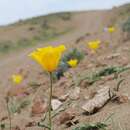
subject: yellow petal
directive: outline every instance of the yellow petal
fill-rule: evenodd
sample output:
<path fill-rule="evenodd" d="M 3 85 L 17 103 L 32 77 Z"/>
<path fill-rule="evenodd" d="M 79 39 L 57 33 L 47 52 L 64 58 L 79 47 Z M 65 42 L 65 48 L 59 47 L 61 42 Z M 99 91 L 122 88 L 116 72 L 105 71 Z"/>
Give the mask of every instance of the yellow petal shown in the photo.
<path fill-rule="evenodd" d="M 72 59 L 67 62 L 71 67 L 76 67 L 78 62 L 78 60 L 76 59 Z"/>
<path fill-rule="evenodd" d="M 109 27 L 108 30 L 109 33 L 113 33 L 115 30 L 115 28 L 113 27 Z"/>
<path fill-rule="evenodd" d="M 16 84 L 20 84 L 22 82 L 23 78 L 21 75 L 17 74 L 13 74 L 12 77 L 12 81 Z"/>
<path fill-rule="evenodd" d="M 91 41 L 88 43 L 88 47 L 93 50 L 95 50 L 99 48 L 101 41 L 99 40 L 94 40 L 96 41 Z"/>
<path fill-rule="evenodd" d="M 50 46 L 43 48 L 39 48 L 35 50 L 37 51 L 32 52 L 30 55 L 31 57 L 41 65 L 42 65 L 42 66 L 46 71 L 51 72 L 52 72 L 56 70 L 59 64 L 60 59 L 61 59 L 62 54 L 65 50 L 66 49 L 64 45 L 62 45 L 55 47 Z"/>

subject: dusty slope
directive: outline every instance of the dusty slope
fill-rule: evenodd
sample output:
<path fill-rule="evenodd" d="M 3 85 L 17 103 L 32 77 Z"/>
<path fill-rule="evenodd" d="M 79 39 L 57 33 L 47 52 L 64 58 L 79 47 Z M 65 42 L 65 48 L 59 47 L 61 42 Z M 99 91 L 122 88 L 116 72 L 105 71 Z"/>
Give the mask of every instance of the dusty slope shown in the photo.
<path fill-rule="evenodd" d="M 111 18 L 113 18 L 113 14 L 110 10 L 109 12 L 105 11 L 93 11 L 91 12 L 75 13 L 69 24 L 75 28 L 73 32 L 70 32 L 64 35 L 59 37 L 55 40 L 48 43 L 51 44 L 57 44 L 64 43 L 67 47 L 74 46 L 82 49 L 87 52 L 88 51 L 89 55 L 87 55 L 83 61 L 74 71 L 77 76 L 80 72 L 84 73 L 87 69 L 88 70 L 98 69 L 97 65 L 98 66 L 102 67 L 103 64 L 108 65 L 124 65 L 129 64 L 130 60 L 129 58 L 130 54 L 129 52 L 130 48 L 130 42 L 122 42 L 121 40 L 122 38 L 119 31 L 116 32 L 113 37 L 113 43 L 110 39 L 110 36 L 106 33 L 103 32 L 104 26 L 108 26 L 111 22 Z M 39 43 L 39 44 L 33 47 L 24 49 L 16 53 L 12 53 L 3 57 L 0 63 L 0 104 L 1 102 L 0 109 L 1 112 L 0 117 L 1 118 L 6 115 L 4 98 L 8 87 L 9 88 L 12 85 L 10 81 L 10 76 L 12 73 L 16 73 L 21 69 L 29 73 L 29 75 L 24 84 L 26 86 L 28 82 L 32 82 L 33 80 L 37 82 L 43 82 L 47 83 L 42 87 L 44 91 L 47 87 L 48 81 L 46 75 L 42 76 L 38 74 L 43 71 L 39 66 L 30 60 L 27 56 L 29 52 L 35 48 L 43 45 L 43 43 Z M 122 128 L 130 130 L 129 120 L 130 122 L 130 107 L 129 103 L 123 104 L 121 105 L 113 103 L 109 103 L 99 112 L 95 114 L 90 116 L 86 116 L 81 114 L 77 116 L 80 122 L 94 122 L 101 121 L 112 113 L 116 113 L 114 115 L 115 128 L 113 130 L 119 129 L 119 125 L 120 123 Z M 89 51 L 84 47 L 86 42 L 92 39 L 97 39 L 97 38 L 101 39 L 103 44 L 101 48 L 95 56 L 92 56 Z M 88 88 L 83 88 L 80 85 L 81 89 L 80 99 L 76 101 L 76 111 L 81 112 L 80 104 L 83 104 L 84 98 L 92 89 L 96 89 L 100 86 L 100 82 L 96 82 L 96 83 Z M 24 128 L 24 125 L 29 121 L 38 119 L 29 117 L 30 113 L 25 109 L 18 119 L 18 114 L 12 118 L 14 119 L 13 123 L 19 125 Z M 130 95 L 130 91 L 129 84 L 130 86 L 129 77 L 130 79 L 129 73 L 126 72 L 121 76 L 126 79 L 121 89 L 125 93 Z M 1 38 L 5 38 L 2 36 L 10 36 L 14 40 L 16 32 L 20 37 L 25 33 L 23 27 L 23 31 L 18 34 L 18 33 L 11 29 L 10 31 L 0 30 Z M 111 81 L 107 81 L 102 85 L 106 85 L 115 86 L 117 83 L 117 81 L 113 80 Z M 119 57 L 113 59 L 105 58 L 114 53 L 120 53 Z M 61 130 L 61 128 L 67 130 L 63 125 L 59 127 L 57 125 L 56 128 L 57 130 Z M 26 128 L 26 130 L 34 130 L 39 129 L 35 128 Z M 109 46 L 105 45 L 106 41 L 110 42 Z M 65 88 L 65 91 L 68 91 L 72 88 L 68 87 L 70 88 Z M 60 85 L 56 87 L 60 90 Z M 78 39 L 79 41 L 76 45 L 76 42 Z M 69 130 L 72 128 L 67 128 Z M 47 91 L 46 94 L 42 95 L 47 95 Z M 22 125 L 21 123 L 22 120 Z"/>

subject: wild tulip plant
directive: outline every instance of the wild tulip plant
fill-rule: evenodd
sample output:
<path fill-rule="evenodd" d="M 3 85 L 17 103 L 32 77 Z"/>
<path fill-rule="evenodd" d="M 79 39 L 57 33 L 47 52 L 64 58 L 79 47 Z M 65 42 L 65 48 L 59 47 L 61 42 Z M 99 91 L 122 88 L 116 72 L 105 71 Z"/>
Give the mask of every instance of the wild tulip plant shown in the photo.
<path fill-rule="evenodd" d="M 113 42 L 112 34 L 116 31 L 116 28 L 113 26 L 112 26 L 108 28 L 108 31 L 110 35 L 111 42 Z"/>
<path fill-rule="evenodd" d="M 57 68 L 59 64 L 63 53 L 66 49 L 64 45 L 60 45 L 56 47 L 50 46 L 42 48 L 38 48 L 29 55 L 29 56 L 33 57 L 31 58 L 33 59 L 42 66 L 43 69 L 49 73 L 50 77 L 50 89 L 49 104 L 49 108 L 48 112 L 49 111 L 48 115 L 49 119 L 49 129 L 51 130 L 53 129 L 52 122 L 51 109 L 52 93 L 53 79 L 52 74 Z"/>
<path fill-rule="evenodd" d="M 93 53 L 97 52 L 96 51 L 100 46 L 101 41 L 99 40 L 96 40 L 88 42 L 88 45 L 87 43 L 89 50 L 90 48 Z"/>
<path fill-rule="evenodd" d="M 111 33 L 115 32 L 116 28 L 115 30 L 115 27 L 111 26 L 113 27 L 109 27 L 108 30 L 108 32 Z"/>
<path fill-rule="evenodd" d="M 18 74 L 14 74 L 13 73 L 12 78 L 13 83 L 17 85 L 21 83 L 23 79 L 22 75 Z"/>
<path fill-rule="evenodd" d="M 19 85 L 23 80 L 23 79 L 22 75 L 18 74 L 13 74 L 11 77 L 11 81 L 12 81 L 14 85 Z M 9 121 L 9 129 L 11 130 L 12 128 L 12 123 L 11 114 L 10 110 L 9 105 L 10 98 L 8 94 L 5 99 L 6 101 L 7 108 Z"/>

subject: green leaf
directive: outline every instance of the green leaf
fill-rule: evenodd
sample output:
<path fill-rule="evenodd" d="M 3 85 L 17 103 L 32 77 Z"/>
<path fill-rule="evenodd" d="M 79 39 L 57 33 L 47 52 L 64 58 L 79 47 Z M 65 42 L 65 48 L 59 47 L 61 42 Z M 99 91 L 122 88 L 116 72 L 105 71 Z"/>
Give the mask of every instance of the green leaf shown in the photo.
<path fill-rule="evenodd" d="M 84 124 L 73 129 L 71 130 L 105 130 L 107 126 L 106 124 L 102 123 L 98 122 L 100 123 L 92 124 Z"/>

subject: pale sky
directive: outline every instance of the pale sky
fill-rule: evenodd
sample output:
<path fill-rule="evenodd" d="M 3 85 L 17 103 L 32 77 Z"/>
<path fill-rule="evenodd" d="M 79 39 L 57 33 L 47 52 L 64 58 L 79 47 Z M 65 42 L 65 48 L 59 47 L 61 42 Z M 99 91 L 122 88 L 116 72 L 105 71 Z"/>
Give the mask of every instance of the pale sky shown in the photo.
<path fill-rule="evenodd" d="M 25 19 L 30 18 L 35 16 L 44 15 L 50 13 L 58 12 L 63 11 L 71 11 L 84 10 L 101 9 L 108 9 L 114 7 L 112 6 L 117 6 L 126 3 L 130 3 L 130 0 L 0 0 L 0 25 L 5 25 L 11 23 L 12 23 L 19 20 L 20 19 Z"/>

